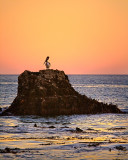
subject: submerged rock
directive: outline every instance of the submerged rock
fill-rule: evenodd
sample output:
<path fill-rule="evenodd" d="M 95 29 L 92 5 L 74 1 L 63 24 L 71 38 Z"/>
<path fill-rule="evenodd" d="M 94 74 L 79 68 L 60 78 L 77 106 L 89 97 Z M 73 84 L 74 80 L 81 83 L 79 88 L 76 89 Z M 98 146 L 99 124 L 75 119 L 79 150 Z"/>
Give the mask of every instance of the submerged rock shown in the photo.
<path fill-rule="evenodd" d="M 76 128 L 76 132 L 83 132 L 83 130 L 77 127 Z"/>
<path fill-rule="evenodd" d="M 34 127 L 37 127 L 37 124 L 35 122 Z"/>
<path fill-rule="evenodd" d="M 123 130 L 127 128 L 124 127 L 114 127 L 107 129 L 110 130 L 115 131 L 118 130 Z"/>
<path fill-rule="evenodd" d="M 5 154 L 6 153 L 10 153 L 15 154 L 20 153 L 31 152 L 31 149 L 25 149 L 15 148 L 11 148 L 7 147 L 4 149 L 0 149 L 0 153 Z"/>
<path fill-rule="evenodd" d="M 90 142 L 88 145 L 88 147 L 96 147 L 103 143 L 104 142 Z"/>
<path fill-rule="evenodd" d="M 109 104 L 105 104 L 96 100 L 92 99 L 80 94 L 76 91 L 74 89 L 69 82 L 68 77 L 63 71 L 48 69 L 50 70 L 40 70 L 39 72 L 35 72 L 25 71 L 18 77 L 18 91 L 17 96 L 14 100 L 10 107 L 6 110 L 4 111 L 2 115 L 9 115 L 7 114 L 11 113 L 14 115 L 31 115 L 48 116 L 61 115 L 82 114 L 88 114 L 109 113 L 122 113 L 122 111 L 118 109 L 116 105 Z"/>
<path fill-rule="evenodd" d="M 124 147 L 120 145 L 115 147 L 117 150 L 121 150 L 126 151 L 127 150 L 126 147 Z"/>
<path fill-rule="evenodd" d="M 10 148 L 6 147 L 5 149 L 0 149 L 0 153 L 11 153 L 15 154 L 17 153 L 24 152 L 22 151 L 18 148 Z"/>
<path fill-rule="evenodd" d="M 53 126 L 49 126 L 49 128 L 52 128 L 53 129 L 57 127 Z"/>

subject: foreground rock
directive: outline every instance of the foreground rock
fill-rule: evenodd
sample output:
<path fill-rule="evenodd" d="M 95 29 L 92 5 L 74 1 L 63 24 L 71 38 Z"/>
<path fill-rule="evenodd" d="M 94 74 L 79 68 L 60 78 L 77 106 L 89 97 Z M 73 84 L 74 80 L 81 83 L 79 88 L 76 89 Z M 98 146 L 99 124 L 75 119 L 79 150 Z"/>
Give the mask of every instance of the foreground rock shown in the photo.
<path fill-rule="evenodd" d="M 63 71 L 53 70 L 49 69 L 51 70 L 42 70 L 38 72 L 36 72 L 24 71 L 18 78 L 18 91 L 17 96 L 14 100 L 10 107 L 5 111 L 4 111 L 2 115 L 10 115 L 10 113 L 14 115 L 33 115 L 48 116 L 59 115 L 80 114 L 87 114 L 108 113 L 122 113 L 117 107 L 116 105 L 108 104 L 101 103 L 93 99 L 91 99 L 85 96 L 86 95 L 81 95 L 77 92 L 74 89 L 69 82 L 68 77 Z"/>
<path fill-rule="evenodd" d="M 26 152 L 30 152 L 29 149 L 25 149 L 15 148 L 10 148 L 6 147 L 5 149 L 0 149 L 0 153 L 13 153 L 14 154 L 21 153 L 24 152 L 22 153 Z"/>

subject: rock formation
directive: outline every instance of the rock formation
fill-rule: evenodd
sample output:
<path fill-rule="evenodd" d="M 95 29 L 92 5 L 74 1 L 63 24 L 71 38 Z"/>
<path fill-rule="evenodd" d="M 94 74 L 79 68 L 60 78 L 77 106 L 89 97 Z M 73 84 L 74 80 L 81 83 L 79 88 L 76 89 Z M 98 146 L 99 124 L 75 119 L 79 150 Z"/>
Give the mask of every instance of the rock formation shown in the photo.
<path fill-rule="evenodd" d="M 48 116 L 61 115 L 82 114 L 87 114 L 108 113 L 122 113 L 117 107 L 116 105 L 108 104 L 101 103 L 96 100 L 92 99 L 80 94 L 76 91 L 74 89 L 69 82 L 68 77 L 63 71 L 48 69 L 50 70 L 40 70 L 39 72 L 35 72 L 25 71 L 18 77 L 18 91 L 17 96 L 14 100 L 10 107 L 5 111 L 4 111 L 2 115 L 9 115 L 9 113 L 13 114 L 14 115 L 31 115 Z"/>

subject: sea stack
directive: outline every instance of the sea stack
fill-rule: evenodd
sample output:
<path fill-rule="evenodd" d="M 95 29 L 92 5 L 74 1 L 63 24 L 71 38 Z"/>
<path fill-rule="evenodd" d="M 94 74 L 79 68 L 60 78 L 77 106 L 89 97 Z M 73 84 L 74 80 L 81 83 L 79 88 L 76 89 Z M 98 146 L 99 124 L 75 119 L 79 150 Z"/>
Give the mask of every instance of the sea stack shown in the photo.
<path fill-rule="evenodd" d="M 78 92 L 74 90 L 70 83 L 67 75 L 62 71 L 50 69 L 46 70 L 41 70 L 38 72 L 24 71 L 23 73 L 19 75 L 18 80 L 18 92 L 16 97 L 10 107 L 1 114 L 4 115 L 29 115 L 50 116 L 61 115 L 82 114 L 90 114 L 109 113 L 121 113 L 123 112 L 119 109 L 118 109 L 116 105 L 109 104 L 105 104 L 96 100 L 87 97 L 87 96 L 79 94 Z"/>

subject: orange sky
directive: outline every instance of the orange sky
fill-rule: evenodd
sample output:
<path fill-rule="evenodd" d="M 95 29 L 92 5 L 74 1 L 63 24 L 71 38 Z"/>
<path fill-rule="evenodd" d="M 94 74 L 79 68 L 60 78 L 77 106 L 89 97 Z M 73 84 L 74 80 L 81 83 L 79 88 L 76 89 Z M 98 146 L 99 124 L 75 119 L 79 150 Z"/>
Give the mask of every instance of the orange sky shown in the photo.
<path fill-rule="evenodd" d="M 25 70 L 38 71 L 45 68 L 43 64 L 46 56 L 50 56 L 51 68 L 55 69 L 64 70 L 68 74 L 128 74 L 128 0 L 0 0 L 0 74 L 19 74 Z"/>

